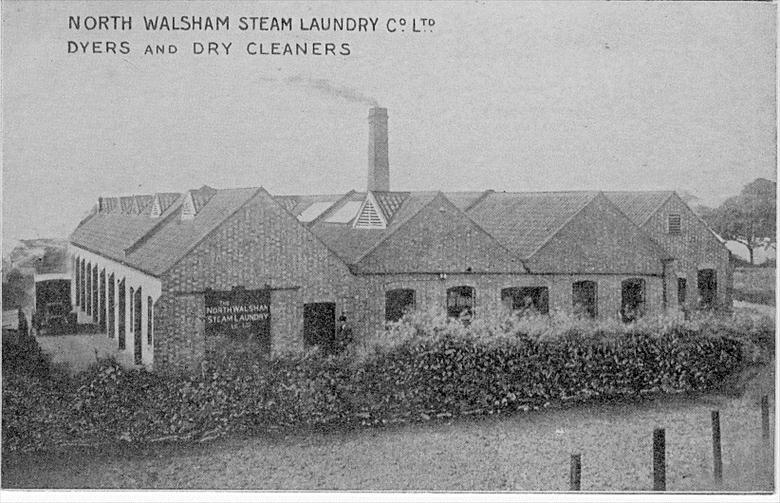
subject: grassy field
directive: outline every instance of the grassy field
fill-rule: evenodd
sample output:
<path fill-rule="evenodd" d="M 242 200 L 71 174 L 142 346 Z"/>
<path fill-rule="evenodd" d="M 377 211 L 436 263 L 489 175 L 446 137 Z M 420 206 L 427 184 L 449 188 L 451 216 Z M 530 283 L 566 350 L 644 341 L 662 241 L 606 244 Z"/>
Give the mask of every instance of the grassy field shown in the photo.
<path fill-rule="evenodd" d="M 733 296 L 735 300 L 753 303 L 769 305 L 775 306 L 775 285 L 776 283 L 774 267 L 737 267 L 734 272 L 734 292 Z"/>
<path fill-rule="evenodd" d="M 667 488 L 671 491 L 772 491 L 773 469 L 769 448 L 761 439 L 759 395 L 773 388 L 773 371 L 767 367 L 751 383 L 751 388 L 742 396 L 673 397 L 630 404 L 593 405 L 450 422 L 439 422 L 338 433 L 314 433 L 272 437 L 236 438 L 190 447 L 171 445 L 124 451 L 71 451 L 55 454 L 3 457 L 2 480 L 3 488 L 124 488 L 185 489 L 464 491 L 568 491 L 569 458 L 572 453 L 582 454 L 582 489 L 592 491 L 644 491 L 652 488 L 652 432 L 655 427 L 666 427 L 667 444 Z M 710 410 L 720 409 L 723 440 L 724 485 L 716 487 L 711 476 Z"/>

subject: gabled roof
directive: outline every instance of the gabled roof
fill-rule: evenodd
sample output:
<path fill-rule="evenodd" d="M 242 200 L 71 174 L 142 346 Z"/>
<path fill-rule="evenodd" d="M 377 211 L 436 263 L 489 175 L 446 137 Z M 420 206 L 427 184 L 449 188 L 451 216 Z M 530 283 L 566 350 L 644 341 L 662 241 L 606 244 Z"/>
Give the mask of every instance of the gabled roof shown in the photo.
<path fill-rule="evenodd" d="M 596 197 L 598 192 L 493 192 L 486 195 L 466 212 L 475 222 L 510 249 L 514 251 L 522 258 L 528 258 L 555 235 L 562 227 Z"/>
<path fill-rule="evenodd" d="M 613 192 L 604 192 L 605 196 L 638 226 L 644 225 L 649 219 L 674 193 L 673 191 L 617 191 Z"/>
<path fill-rule="evenodd" d="M 355 228 L 350 224 L 332 223 L 321 220 L 314 223 L 310 228 L 317 237 L 349 266 L 358 262 L 361 257 L 372 249 L 388 236 L 392 234 L 436 196 L 437 192 L 413 192 L 407 194 L 403 201 L 394 212 L 393 218 L 384 229 L 371 229 Z M 334 212 L 339 207 L 333 207 Z"/>
<path fill-rule="evenodd" d="M 184 221 L 177 218 L 181 207 L 181 197 L 176 203 L 169 206 L 158 220 L 144 215 L 113 212 L 100 212 L 83 222 L 69 237 L 72 244 L 155 276 L 163 274 L 219 225 L 262 189 L 250 188 L 217 190 L 209 188 L 212 193 L 208 200 L 200 199 L 202 206 L 193 219 Z"/>

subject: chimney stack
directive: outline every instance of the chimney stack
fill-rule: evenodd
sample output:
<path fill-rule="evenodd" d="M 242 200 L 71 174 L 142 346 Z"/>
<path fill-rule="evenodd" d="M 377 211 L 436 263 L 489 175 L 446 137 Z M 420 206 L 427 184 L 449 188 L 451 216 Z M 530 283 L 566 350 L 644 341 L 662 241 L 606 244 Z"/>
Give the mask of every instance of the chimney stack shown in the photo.
<path fill-rule="evenodd" d="M 388 123 L 387 108 L 374 107 L 369 110 L 369 119 L 368 178 L 367 190 L 372 191 L 390 191 L 389 180 L 388 137 Z"/>

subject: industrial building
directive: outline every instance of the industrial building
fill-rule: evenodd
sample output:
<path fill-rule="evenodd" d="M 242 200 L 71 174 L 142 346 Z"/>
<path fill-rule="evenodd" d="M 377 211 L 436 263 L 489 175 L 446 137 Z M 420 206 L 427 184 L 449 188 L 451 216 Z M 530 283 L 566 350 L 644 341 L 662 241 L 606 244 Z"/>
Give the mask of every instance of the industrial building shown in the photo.
<path fill-rule="evenodd" d="M 81 322 L 97 323 L 116 342 L 121 361 L 129 365 L 143 365 L 153 370 L 196 369 L 211 355 L 219 335 L 257 341 L 261 353 L 297 352 L 309 345 L 332 346 L 339 317 L 346 317 L 356 338 L 381 328 L 410 309 L 440 309 L 452 316 L 475 315 L 494 308 L 533 309 L 544 314 L 554 309 L 600 318 L 632 319 L 670 309 L 731 309 L 732 264 L 726 247 L 674 192 L 501 192 L 496 190 L 452 192 L 390 190 L 387 110 L 373 107 L 369 115 L 369 157 L 366 190 L 334 195 L 274 196 L 261 187 L 217 189 L 206 186 L 184 192 L 100 198 L 95 213 L 80 223 L 69 239 L 73 268 L 72 300 Z"/>

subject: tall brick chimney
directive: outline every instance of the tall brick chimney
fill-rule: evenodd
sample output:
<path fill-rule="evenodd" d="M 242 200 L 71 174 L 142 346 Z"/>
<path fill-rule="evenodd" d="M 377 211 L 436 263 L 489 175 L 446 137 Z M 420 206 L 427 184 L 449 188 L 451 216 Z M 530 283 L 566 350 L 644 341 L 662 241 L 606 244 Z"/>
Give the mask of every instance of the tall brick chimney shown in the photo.
<path fill-rule="evenodd" d="M 387 108 L 374 107 L 369 110 L 369 136 L 368 159 L 368 180 L 367 187 L 369 191 L 390 191 L 389 176 L 388 141 L 388 123 Z"/>

